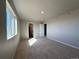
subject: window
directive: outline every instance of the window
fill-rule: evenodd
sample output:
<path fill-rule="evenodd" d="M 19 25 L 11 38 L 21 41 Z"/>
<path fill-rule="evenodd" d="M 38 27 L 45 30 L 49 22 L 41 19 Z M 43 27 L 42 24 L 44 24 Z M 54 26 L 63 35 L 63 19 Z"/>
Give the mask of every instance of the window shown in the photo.
<path fill-rule="evenodd" d="M 8 40 L 13 37 L 17 34 L 17 19 L 13 11 L 8 2 L 5 3 L 7 4 L 6 11 L 6 26 L 7 36 L 7 40 Z"/>

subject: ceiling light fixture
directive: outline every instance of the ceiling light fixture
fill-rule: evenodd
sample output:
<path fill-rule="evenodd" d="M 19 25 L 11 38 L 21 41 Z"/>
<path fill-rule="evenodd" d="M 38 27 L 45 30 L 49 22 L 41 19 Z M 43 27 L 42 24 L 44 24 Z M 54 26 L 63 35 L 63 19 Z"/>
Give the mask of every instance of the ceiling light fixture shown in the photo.
<path fill-rule="evenodd" d="M 44 14 L 44 11 L 41 11 L 41 14 Z"/>

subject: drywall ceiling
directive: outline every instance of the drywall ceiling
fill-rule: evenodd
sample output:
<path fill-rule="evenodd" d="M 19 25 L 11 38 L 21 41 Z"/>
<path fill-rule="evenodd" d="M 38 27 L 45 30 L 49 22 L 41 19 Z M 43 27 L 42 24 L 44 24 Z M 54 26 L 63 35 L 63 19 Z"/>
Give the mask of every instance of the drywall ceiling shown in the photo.
<path fill-rule="evenodd" d="M 24 20 L 37 21 L 49 20 L 50 19 L 56 16 L 58 16 L 66 12 L 68 12 L 72 10 L 78 9 L 79 7 L 79 0 L 13 0 L 14 5 L 21 19 Z M 42 10 L 42 15 L 41 13 Z"/>

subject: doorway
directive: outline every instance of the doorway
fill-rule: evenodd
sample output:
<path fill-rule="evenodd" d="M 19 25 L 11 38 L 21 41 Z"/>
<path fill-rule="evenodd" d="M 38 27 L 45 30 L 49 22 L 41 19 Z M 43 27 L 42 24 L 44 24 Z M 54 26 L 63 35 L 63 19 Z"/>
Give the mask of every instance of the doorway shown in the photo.
<path fill-rule="evenodd" d="M 29 38 L 33 38 L 33 24 L 29 24 Z"/>
<path fill-rule="evenodd" d="M 47 24 L 44 24 L 44 35 L 46 38 L 47 34 Z"/>

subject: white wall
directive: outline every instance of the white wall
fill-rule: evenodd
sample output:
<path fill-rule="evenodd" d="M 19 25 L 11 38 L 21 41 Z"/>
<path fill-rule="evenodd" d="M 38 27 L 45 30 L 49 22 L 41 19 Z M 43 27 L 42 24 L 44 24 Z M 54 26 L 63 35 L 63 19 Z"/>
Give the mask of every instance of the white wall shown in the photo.
<path fill-rule="evenodd" d="M 20 20 L 20 32 L 21 34 L 20 35 L 21 39 L 26 39 L 27 37 L 27 26 L 28 26 L 26 21 L 22 20 Z"/>
<path fill-rule="evenodd" d="M 29 38 L 29 27 L 28 27 L 30 23 L 34 24 L 33 25 L 33 34 L 34 38 L 38 37 L 39 35 L 39 33 L 40 29 L 39 31 L 40 26 L 39 28 L 40 23 L 36 22 L 29 22 L 24 20 L 21 20 L 20 23 L 20 27 L 21 31 L 20 29 L 21 34 L 21 38 L 24 39 Z"/>
<path fill-rule="evenodd" d="M 40 29 L 39 34 L 40 32 L 40 37 L 43 37 L 44 35 L 44 24 L 40 24 Z"/>
<path fill-rule="evenodd" d="M 39 37 L 40 28 L 40 24 L 38 23 L 33 23 L 34 25 L 34 29 L 33 27 L 34 31 L 34 38 Z"/>
<path fill-rule="evenodd" d="M 70 12 L 72 13 L 67 14 L 69 13 L 66 13 L 63 15 L 57 17 L 53 19 L 45 21 L 46 24 L 47 22 L 47 37 L 50 39 L 62 42 L 62 43 L 73 46 L 79 48 L 79 8 L 78 10 L 72 11 Z"/>
<path fill-rule="evenodd" d="M 7 36 L 6 32 L 7 34 L 6 29 L 6 15 L 5 17 L 6 11 L 6 0 L 0 0 L 0 4 L 1 2 L 0 6 L 3 8 L 0 8 L 0 20 L 1 18 L 0 23 L 0 59 L 13 59 L 14 56 L 16 52 L 16 49 L 18 45 L 20 37 L 20 30 L 19 23 L 19 19 L 17 19 L 17 28 L 18 26 L 17 30 L 18 28 L 17 32 L 18 31 L 17 35 L 13 37 L 9 40 L 7 40 Z"/>

